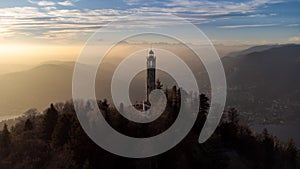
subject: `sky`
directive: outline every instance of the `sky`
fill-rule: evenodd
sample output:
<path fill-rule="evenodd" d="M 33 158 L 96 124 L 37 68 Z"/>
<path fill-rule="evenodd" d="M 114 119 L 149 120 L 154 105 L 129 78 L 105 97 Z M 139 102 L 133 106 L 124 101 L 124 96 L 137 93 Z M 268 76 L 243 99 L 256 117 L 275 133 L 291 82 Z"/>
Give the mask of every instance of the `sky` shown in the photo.
<path fill-rule="evenodd" d="M 230 46 L 245 45 L 253 45 L 283 43 L 300 43 L 300 0 L 219 0 L 215 1 L 211 0 L 130 0 L 22 0 L 2 0 L 0 3 L 0 63 L 19 63 L 48 60 L 54 60 L 59 59 L 66 60 L 70 60 L 74 59 L 90 36 L 97 30 L 103 28 L 106 24 L 131 15 L 138 15 L 142 13 L 159 14 L 172 14 L 183 18 L 191 22 L 204 32 L 215 45 L 226 45 Z"/>

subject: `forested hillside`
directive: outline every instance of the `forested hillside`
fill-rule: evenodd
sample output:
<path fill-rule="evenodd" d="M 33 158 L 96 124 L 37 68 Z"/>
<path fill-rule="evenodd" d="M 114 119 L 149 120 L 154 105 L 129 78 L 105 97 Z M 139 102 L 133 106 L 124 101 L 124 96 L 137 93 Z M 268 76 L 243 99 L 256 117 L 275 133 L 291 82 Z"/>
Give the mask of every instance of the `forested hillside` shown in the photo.
<path fill-rule="evenodd" d="M 299 168 L 299 155 L 292 139 L 287 143 L 282 143 L 275 137 L 269 134 L 267 130 L 260 134 L 253 133 L 247 126 L 242 126 L 239 122 L 239 113 L 236 109 L 232 108 L 224 112 L 222 121 L 213 135 L 205 144 L 198 144 L 198 137 L 205 119 L 209 106 L 208 98 L 204 95 L 200 95 L 200 108 L 196 123 L 191 131 L 183 141 L 175 147 L 167 152 L 158 156 L 142 159 L 133 159 L 120 157 L 112 154 L 104 150 L 95 144 L 85 133 L 82 129 L 79 123 L 71 101 L 64 103 L 53 104 L 41 114 L 28 112 L 24 118 L 14 126 L 9 128 L 5 125 L 0 135 L 0 169 L 11 169 L 65 169 L 69 168 L 76 169 L 93 169 L 104 168 L 108 169 L 119 168 L 153 169 L 162 168 L 197 168 L 218 169 L 233 168 L 240 169 L 244 168 L 269 169 L 282 169 L 280 168 L 292 169 Z M 117 130 L 128 135 L 139 137 L 143 137 L 149 135 L 158 134 L 172 124 L 172 121 L 176 119 L 176 112 L 179 108 L 175 105 L 166 108 L 166 114 L 158 119 L 154 123 L 147 125 L 143 125 L 128 121 L 121 117 L 111 105 L 106 100 L 98 102 L 98 106 L 108 122 Z"/>

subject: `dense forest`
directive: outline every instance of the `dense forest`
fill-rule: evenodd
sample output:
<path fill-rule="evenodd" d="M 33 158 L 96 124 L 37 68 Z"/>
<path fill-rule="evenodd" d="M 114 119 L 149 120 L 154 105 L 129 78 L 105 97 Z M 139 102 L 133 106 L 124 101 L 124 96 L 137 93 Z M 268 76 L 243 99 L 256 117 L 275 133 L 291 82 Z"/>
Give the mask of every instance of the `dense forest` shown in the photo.
<path fill-rule="evenodd" d="M 205 121 L 209 106 L 209 99 L 204 94 L 200 94 L 200 108 L 196 123 L 184 140 L 172 149 L 160 155 L 148 158 L 140 159 L 134 159 L 121 157 L 110 153 L 104 150 L 94 143 L 84 132 L 77 118 L 72 101 L 62 103 L 52 104 L 44 112 L 40 113 L 33 109 L 27 112 L 20 121 L 11 127 L 4 125 L 3 129 L 0 134 L 0 169 L 66 169 L 70 168 L 75 169 L 95 169 L 102 168 L 109 169 L 118 168 L 147 169 L 170 168 L 189 168 L 218 169 L 234 168 L 239 169 L 293 169 L 300 168 L 299 161 L 299 153 L 292 139 L 285 143 L 280 142 L 277 138 L 269 134 L 266 129 L 260 134 L 254 133 L 247 126 L 239 124 L 239 112 L 234 108 L 230 108 L 224 112 L 222 120 L 214 134 L 208 141 L 203 144 L 198 144 L 198 136 Z M 145 137 L 158 134 L 168 128 L 176 118 L 180 104 L 172 104 L 168 105 L 163 115 L 153 123 L 145 124 L 138 124 L 127 120 L 119 114 L 115 108 L 109 104 L 107 100 L 98 101 L 98 105 L 102 113 L 106 119 L 114 128 L 120 132 L 131 136 L 140 137 Z"/>

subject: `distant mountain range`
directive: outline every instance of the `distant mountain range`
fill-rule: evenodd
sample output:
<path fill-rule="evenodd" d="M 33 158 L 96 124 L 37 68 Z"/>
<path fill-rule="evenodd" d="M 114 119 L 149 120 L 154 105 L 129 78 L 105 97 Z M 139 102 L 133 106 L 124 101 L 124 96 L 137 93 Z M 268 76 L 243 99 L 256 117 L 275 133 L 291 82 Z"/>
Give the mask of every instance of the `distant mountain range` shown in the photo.
<path fill-rule="evenodd" d="M 15 64 L 0 64 L 0 75 L 8 74 L 9 73 L 22 71 L 27 70 L 34 67 L 33 65 L 16 64 Z"/>
<path fill-rule="evenodd" d="M 44 109 L 50 102 L 57 101 L 63 101 L 71 98 L 71 84 L 73 68 L 73 64 L 67 63 L 61 63 L 59 64 L 44 64 L 31 69 L 25 71 L 6 74 L 0 76 L 0 111 L 1 115 L 14 115 L 19 114 L 27 109 L 32 108 Z"/>
<path fill-rule="evenodd" d="M 239 51 L 235 51 L 228 54 L 227 57 L 233 57 L 247 55 L 254 52 L 259 52 L 267 50 L 272 48 L 284 46 L 285 45 L 272 44 L 274 45 L 265 45 L 255 46 L 248 48 L 244 50 Z"/>
<path fill-rule="evenodd" d="M 222 59 L 226 71 L 228 86 L 228 105 L 237 107 L 242 111 L 255 114 L 251 116 L 252 120 L 268 123 L 283 122 L 286 120 L 295 120 L 295 118 L 300 120 L 300 115 L 298 111 L 300 108 L 300 80 L 299 76 L 300 72 L 300 45 L 292 45 L 273 45 L 253 47 L 243 51 L 237 52 Z"/>
<path fill-rule="evenodd" d="M 232 53 L 222 58 L 227 78 L 228 86 L 228 93 L 227 106 L 236 107 L 246 115 L 245 118 L 248 122 L 254 121 L 260 123 L 281 123 L 287 120 L 299 118 L 298 110 L 300 110 L 300 81 L 299 77 L 300 71 L 300 45 L 291 44 L 289 45 L 273 45 L 257 46 L 238 52 Z M 74 66 L 74 62 L 48 62 L 31 69 L 24 71 L 0 75 L 0 115 L 16 115 L 21 113 L 30 108 L 37 108 L 41 110 L 48 106 L 52 102 L 57 102 L 71 99 L 72 79 L 72 75 Z M 136 78 L 141 80 L 130 88 L 139 88 L 142 90 L 136 90 L 137 95 L 143 95 L 143 89 L 145 84 L 143 80 L 145 74 L 141 73 Z M 96 89 L 97 95 L 110 91 L 108 85 L 104 85 Z M 97 77 L 96 84 L 102 84 L 99 82 L 110 79 L 105 76 Z M 172 79 L 159 71 L 158 76 L 166 81 L 166 79 L 172 81 Z M 105 71 L 111 71 L 112 64 L 108 63 L 101 68 Z M 170 87 L 173 82 L 164 85 Z M 134 98 L 139 100 L 139 97 Z"/>

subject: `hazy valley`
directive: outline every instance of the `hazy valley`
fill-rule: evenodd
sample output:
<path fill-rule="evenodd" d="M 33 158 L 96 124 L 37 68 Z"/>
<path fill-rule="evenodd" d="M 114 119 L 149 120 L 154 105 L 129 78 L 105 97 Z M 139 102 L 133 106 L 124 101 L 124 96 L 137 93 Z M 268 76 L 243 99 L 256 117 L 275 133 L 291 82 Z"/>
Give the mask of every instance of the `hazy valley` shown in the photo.
<path fill-rule="evenodd" d="M 299 53 L 300 49 L 300 45 L 268 45 L 266 46 L 257 46 L 238 52 L 231 53 L 227 56 L 222 58 L 227 78 L 228 90 L 227 106 L 237 107 L 240 111 L 244 112 L 245 120 L 250 123 L 281 123 L 288 120 L 294 121 L 300 118 L 297 112 L 300 108 L 300 90 L 299 92 L 300 81 L 297 77 L 300 71 L 300 58 Z M 0 75 L 0 114 L 3 116 L 12 115 L 18 115 L 30 108 L 35 108 L 42 110 L 52 102 L 61 102 L 72 99 L 72 75 L 75 62 L 62 62 L 54 61 L 45 63 L 31 69 L 18 72 L 4 74 Z M 110 63 L 106 63 L 101 65 L 102 74 L 96 78 L 96 92 L 100 99 L 109 97 L 110 86 L 107 84 L 110 80 L 114 65 Z M 141 101 L 144 97 L 145 90 L 144 73 L 140 72 L 133 81 L 130 88 L 134 94 L 131 95 L 132 102 Z M 201 72 L 197 75 L 201 79 L 199 83 L 202 85 L 201 92 L 208 93 L 209 85 L 206 72 Z M 164 84 L 164 87 L 172 87 L 175 83 L 170 76 L 162 72 L 158 72 L 158 76 Z M 106 84 L 102 85 L 103 80 Z"/>

